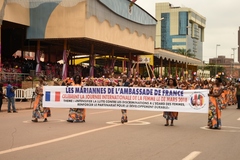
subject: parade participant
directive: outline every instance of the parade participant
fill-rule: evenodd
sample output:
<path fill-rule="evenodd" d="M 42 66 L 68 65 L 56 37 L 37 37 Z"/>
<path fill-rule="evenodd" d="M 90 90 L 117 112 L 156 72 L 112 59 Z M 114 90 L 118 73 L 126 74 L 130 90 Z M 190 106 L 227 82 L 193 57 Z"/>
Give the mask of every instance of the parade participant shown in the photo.
<path fill-rule="evenodd" d="M 229 105 L 234 105 L 235 103 L 235 89 L 236 89 L 233 82 L 229 82 L 229 98 L 228 105 L 231 106 Z"/>
<path fill-rule="evenodd" d="M 222 89 L 221 82 L 222 82 L 221 78 L 216 78 L 215 83 L 210 90 L 209 97 L 209 106 L 208 121 L 208 125 L 210 129 L 221 129 L 222 124 L 221 123 L 221 118 L 222 102 L 221 95 L 223 91 Z"/>
<path fill-rule="evenodd" d="M 239 80 L 237 85 L 236 83 L 236 90 L 237 104 L 237 108 L 235 109 L 240 109 L 240 82 Z"/>
<path fill-rule="evenodd" d="M 47 117 L 50 117 L 51 115 L 51 113 L 50 108 L 44 107 L 42 105 L 43 91 L 43 87 L 48 84 L 44 83 L 45 78 L 44 77 L 40 77 L 39 82 L 40 83 L 36 85 L 36 87 L 35 91 L 36 97 L 34 102 L 32 118 L 33 118 L 35 119 L 31 121 L 34 122 L 38 122 L 38 119 L 44 118 L 44 121 L 42 122 L 48 122 Z"/>
<path fill-rule="evenodd" d="M 128 122 L 127 111 L 126 109 L 121 109 L 122 116 L 121 119 L 121 123 L 123 123 Z M 121 86 L 127 87 L 131 84 L 130 83 L 126 75 L 123 75 L 122 78 L 122 82 Z"/>
<path fill-rule="evenodd" d="M 227 89 L 227 85 L 226 81 L 222 81 L 222 89 L 223 91 L 221 95 L 222 97 L 222 109 L 223 109 L 227 108 L 228 100 L 228 98 L 227 93 L 228 93 Z"/>
<path fill-rule="evenodd" d="M 79 122 L 85 122 L 86 113 L 86 109 L 84 108 L 70 108 L 69 111 L 68 117 L 67 121 L 70 122 L 76 123 Z M 81 86 L 81 77 L 78 75 L 77 74 L 74 78 L 73 83 L 70 84 L 73 86 Z"/>
<path fill-rule="evenodd" d="M 170 125 L 172 126 L 174 125 L 173 121 L 178 119 L 178 112 L 165 112 L 164 111 L 163 116 L 166 120 L 166 122 L 165 126 L 169 126 L 169 125 L 169 120 L 171 120 L 171 124 Z M 177 86 L 176 80 L 172 78 L 169 78 L 168 80 L 167 87 L 165 88 L 170 89 L 177 89 L 176 85 Z"/>
<path fill-rule="evenodd" d="M 202 89 L 209 89 L 210 88 L 209 83 L 207 80 L 204 80 Z"/>

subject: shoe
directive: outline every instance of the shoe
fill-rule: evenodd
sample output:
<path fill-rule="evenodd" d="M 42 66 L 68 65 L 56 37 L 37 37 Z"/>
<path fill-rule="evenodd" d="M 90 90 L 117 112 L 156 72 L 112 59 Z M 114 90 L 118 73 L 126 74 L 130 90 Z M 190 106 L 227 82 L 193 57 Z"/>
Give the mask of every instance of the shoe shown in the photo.
<path fill-rule="evenodd" d="M 37 121 L 39 120 L 36 119 L 32 120 L 32 122 L 39 122 Z"/>
<path fill-rule="evenodd" d="M 78 120 L 74 120 L 73 123 L 80 123 L 81 121 L 77 119 Z"/>
<path fill-rule="evenodd" d="M 124 122 L 124 117 L 122 116 L 121 121 L 122 125 Z"/>
<path fill-rule="evenodd" d="M 164 126 L 169 126 L 169 124 L 165 124 Z"/>
<path fill-rule="evenodd" d="M 67 122 L 73 122 L 73 120 L 67 120 Z"/>
<path fill-rule="evenodd" d="M 43 122 L 47 122 L 48 120 L 45 118 Z"/>
<path fill-rule="evenodd" d="M 240 109 L 240 108 L 236 108 L 236 109 Z"/>
<path fill-rule="evenodd" d="M 11 111 L 8 111 L 8 113 L 11 113 Z"/>
<path fill-rule="evenodd" d="M 82 120 L 82 122 L 85 122 L 85 120 Z"/>
<path fill-rule="evenodd" d="M 124 121 L 124 122 L 128 122 L 128 118 L 127 115 Z"/>
<path fill-rule="evenodd" d="M 17 111 L 13 111 L 13 113 L 19 113 Z"/>

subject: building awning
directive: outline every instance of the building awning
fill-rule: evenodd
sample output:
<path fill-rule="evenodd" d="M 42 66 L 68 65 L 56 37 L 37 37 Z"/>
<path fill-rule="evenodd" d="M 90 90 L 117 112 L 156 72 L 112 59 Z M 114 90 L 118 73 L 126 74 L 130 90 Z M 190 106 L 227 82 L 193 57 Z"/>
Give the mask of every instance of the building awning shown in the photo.
<path fill-rule="evenodd" d="M 185 63 L 193 65 L 197 65 L 198 66 L 203 64 L 202 61 L 196 58 L 186 57 L 188 56 L 183 55 L 170 51 L 169 51 L 162 49 L 157 48 L 154 52 L 154 56 L 158 58 L 163 57 L 161 58 L 165 59 L 179 63 Z"/>

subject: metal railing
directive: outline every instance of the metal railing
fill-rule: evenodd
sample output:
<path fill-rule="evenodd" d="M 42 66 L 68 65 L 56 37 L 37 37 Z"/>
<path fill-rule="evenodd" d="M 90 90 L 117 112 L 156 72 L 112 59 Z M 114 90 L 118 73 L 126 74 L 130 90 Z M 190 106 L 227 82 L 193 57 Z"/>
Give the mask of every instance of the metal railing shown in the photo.
<path fill-rule="evenodd" d="M 33 98 L 35 94 L 35 88 L 28 88 L 26 89 L 17 89 L 13 92 L 15 92 L 15 99 L 17 99 L 21 101 L 27 99 L 25 100 L 29 100 Z M 6 89 L 4 89 L 3 92 L 6 96 Z"/>

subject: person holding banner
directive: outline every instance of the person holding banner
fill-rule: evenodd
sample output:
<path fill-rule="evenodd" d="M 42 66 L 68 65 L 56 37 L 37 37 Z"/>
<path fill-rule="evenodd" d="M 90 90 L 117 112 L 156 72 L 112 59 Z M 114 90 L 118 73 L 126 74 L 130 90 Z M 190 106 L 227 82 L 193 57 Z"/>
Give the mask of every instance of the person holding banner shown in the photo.
<path fill-rule="evenodd" d="M 171 123 L 170 125 L 172 126 L 174 125 L 173 121 L 178 119 L 178 112 L 165 112 L 164 111 L 163 116 L 166 120 L 166 122 L 165 126 L 169 126 L 169 119 L 170 121 L 171 119 Z M 177 83 L 175 79 L 171 78 L 169 78 L 167 83 L 167 87 L 165 88 L 170 89 L 177 89 Z"/>
<path fill-rule="evenodd" d="M 84 108 L 70 108 L 69 111 L 68 117 L 67 121 L 70 122 L 76 123 L 79 122 L 85 122 L 86 113 L 86 109 Z M 77 74 L 74 78 L 74 79 L 73 83 L 70 84 L 73 86 L 81 86 L 81 77 L 78 75 Z"/>
<path fill-rule="evenodd" d="M 209 106 L 208 121 L 208 125 L 210 129 L 221 129 L 222 124 L 221 123 L 221 117 L 222 103 L 222 99 L 221 95 L 223 91 L 221 84 L 222 82 L 221 78 L 216 78 L 215 83 L 212 87 L 209 94 Z"/>
<path fill-rule="evenodd" d="M 128 122 L 127 111 L 126 109 L 121 109 L 122 116 L 121 119 L 121 123 L 123 123 Z M 130 83 L 126 75 L 123 75 L 122 78 L 122 82 L 121 86 L 129 87 Z"/>
<path fill-rule="evenodd" d="M 46 85 L 46 83 L 44 83 L 45 78 L 44 77 L 40 77 L 39 82 L 40 83 L 36 85 L 36 87 L 35 91 L 36 97 L 34 102 L 32 118 L 33 118 L 35 119 L 31 121 L 34 122 L 38 122 L 38 119 L 43 118 L 44 118 L 44 121 L 42 122 L 48 122 L 47 117 L 50 117 L 51 115 L 51 113 L 50 108 L 47 108 L 42 106 L 43 90 L 44 85 Z"/>

